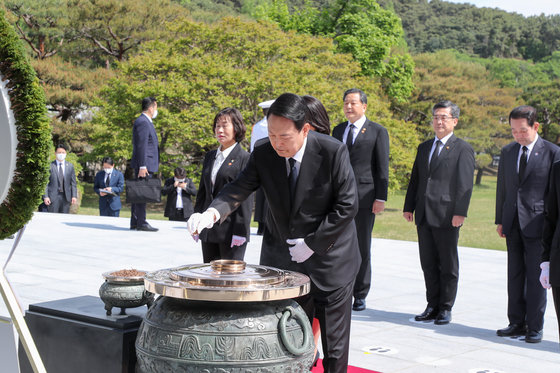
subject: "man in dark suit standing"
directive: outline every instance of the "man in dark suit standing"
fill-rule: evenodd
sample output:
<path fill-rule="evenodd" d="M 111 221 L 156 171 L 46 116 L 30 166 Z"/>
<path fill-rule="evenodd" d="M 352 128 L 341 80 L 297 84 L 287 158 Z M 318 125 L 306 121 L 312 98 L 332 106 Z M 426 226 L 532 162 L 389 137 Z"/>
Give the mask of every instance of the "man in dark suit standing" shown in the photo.
<path fill-rule="evenodd" d="M 147 97 L 142 100 L 142 114 L 134 121 L 132 141 L 133 145 L 133 150 L 131 162 L 131 166 L 135 171 L 137 178 L 151 177 L 159 170 L 159 161 L 158 138 L 152 121 L 157 115 L 157 103 L 155 98 L 151 97 Z M 146 220 L 146 203 L 141 204 L 131 204 L 131 212 L 130 229 L 142 231 L 157 231 L 158 229 L 151 226 Z"/>
<path fill-rule="evenodd" d="M 70 162 L 65 161 L 66 155 L 66 149 L 64 145 L 59 144 L 56 149 L 56 160 L 50 163 L 50 174 L 49 181 L 46 188 L 43 200 L 49 212 L 60 213 L 69 213 L 70 205 L 77 203 L 77 182 L 74 167 Z"/>
<path fill-rule="evenodd" d="M 554 162 L 560 159 L 560 149 L 555 145 L 539 137 L 537 133 L 540 124 L 536 120 L 536 109 L 529 106 L 520 106 L 511 111 L 509 121 L 515 141 L 503 147 L 500 158 L 496 195 L 496 212 L 495 221 L 499 235 L 506 238 L 508 261 L 508 312 L 509 326 L 496 332 L 500 336 L 524 336 L 527 343 L 537 343 L 541 341 L 546 303 L 546 292 L 539 283 L 541 257 L 543 253 L 542 245 L 544 218 L 544 202 L 548 189 L 549 176 Z"/>
<path fill-rule="evenodd" d="M 262 187 L 269 204 L 271 218 L 274 223 L 279 242 L 271 248 L 263 245 L 262 250 L 282 250 L 300 270 L 311 277 L 311 298 L 315 308 L 314 313 L 321 325 L 321 336 L 325 357 L 323 361 L 325 372 L 347 372 L 353 283 L 360 264 L 355 227 L 353 220 L 358 208 L 357 193 L 353 173 L 347 165 L 349 161 L 346 146 L 328 136 L 310 130 L 310 124 L 305 122 L 306 107 L 302 97 L 287 93 L 278 97 L 268 112 L 268 127 L 269 139 L 261 140 L 252 153 L 247 166 L 236 180 L 226 186 L 204 213 L 192 215 L 187 225 L 191 235 L 211 226 L 217 221 L 222 221 L 258 188 Z"/>
<path fill-rule="evenodd" d="M 460 112 L 459 107 L 450 101 L 443 101 L 434 105 L 432 112 L 433 117 L 432 124 L 436 137 L 419 145 L 404 203 L 403 216 L 407 221 L 412 222 L 414 212 L 418 236 L 420 259 L 425 281 L 427 304 L 425 311 L 415 317 L 416 322 L 433 320 L 436 325 L 448 324 L 451 320 L 451 310 L 454 304 L 457 292 L 459 264 L 457 247 L 460 229 L 466 217 L 472 192 L 475 161 L 472 147 L 467 143 L 453 134 L 453 130 L 457 124 Z"/>
<path fill-rule="evenodd" d="M 341 123 L 334 128 L 332 136 L 347 144 L 350 155 L 350 159 L 358 189 L 359 203 L 359 209 L 355 219 L 356 228 L 358 236 L 358 244 L 362 260 L 359 272 L 356 277 L 353 292 L 354 299 L 353 310 L 358 311 L 365 310 L 366 306 L 365 300 L 371 286 L 371 242 L 375 216 L 384 210 L 388 191 L 389 147 L 389 137 L 386 129 L 378 123 L 373 122 L 366 118 L 365 113 L 367 106 L 367 97 L 363 91 L 354 88 L 346 91 L 343 96 L 345 116 L 349 121 Z"/>
<path fill-rule="evenodd" d="M 120 194 L 124 188 L 124 175 L 118 170 L 114 169 L 114 160 L 110 157 L 105 157 L 102 161 L 103 170 L 97 173 L 94 180 L 94 190 L 99 196 L 99 204 L 100 216 L 111 216 L 118 217 L 122 206 L 120 198 Z"/>

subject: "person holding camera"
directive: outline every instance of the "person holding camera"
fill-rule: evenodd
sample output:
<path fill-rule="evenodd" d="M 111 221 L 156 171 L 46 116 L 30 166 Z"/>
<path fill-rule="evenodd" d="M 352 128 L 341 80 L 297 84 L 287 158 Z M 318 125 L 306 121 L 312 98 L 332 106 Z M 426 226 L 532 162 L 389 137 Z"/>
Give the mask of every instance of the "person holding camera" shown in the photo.
<path fill-rule="evenodd" d="M 187 221 L 193 212 L 193 208 L 191 196 L 196 196 L 197 192 L 196 187 L 191 179 L 186 177 L 186 170 L 178 166 L 174 171 L 174 176 L 166 180 L 162 190 L 162 195 L 167 196 L 167 200 L 165 209 L 164 216 L 169 218 L 170 221 Z"/>

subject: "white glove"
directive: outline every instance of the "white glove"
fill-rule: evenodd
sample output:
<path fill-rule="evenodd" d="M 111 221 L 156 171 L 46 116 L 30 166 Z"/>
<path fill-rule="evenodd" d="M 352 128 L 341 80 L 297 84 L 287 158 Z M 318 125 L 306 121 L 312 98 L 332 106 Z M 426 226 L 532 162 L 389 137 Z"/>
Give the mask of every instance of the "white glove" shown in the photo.
<path fill-rule="evenodd" d="M 299 238 L 295 239 L 289 239 L 285 241 L 290 245 L 294 245 L 289 248 L 292 261 L 294 261 L 298 263 L 302 263 L 306 261 L 310 257 L 314 254 L 314 251 L 308 247 L 303 238 Z"/>
<path fill-rule="evenodd" d="M 193 213 L 187 222 L 187 228 L 189 232 L 192 236 L 195 241 L 198 241 L 198 236 L 200 232 L 204 229 L 208 229 L 213 227 L 214 223 L 218 220 L 219 214 L 216 209 L 209 209 L 202 213 Z"/>
<path fill-rule="evenodd" d="M 541 270 L 541 274 L 539 279 L 541 284 L 543 288 L 547 289 L 551 288 L 551 286 L 549 282 L 550 262 L 548 261 L 546 262 L 542 262 L 540 265 Z"/>
<path fill-rule="evenodd" d="M 239 246 L 243 245 L 246 241 L 246 238 L 241 236 L 233 235 L 232 237 L 231 246 L 229 247 L 233 248 L 235 246 Z"/>

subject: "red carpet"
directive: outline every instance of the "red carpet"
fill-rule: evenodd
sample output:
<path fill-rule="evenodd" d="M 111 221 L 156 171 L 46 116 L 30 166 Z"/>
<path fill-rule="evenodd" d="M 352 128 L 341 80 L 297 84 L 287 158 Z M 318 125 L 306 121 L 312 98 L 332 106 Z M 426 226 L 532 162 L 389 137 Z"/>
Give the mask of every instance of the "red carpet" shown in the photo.
<path fill-rule="evenodd" d="M 379 373 L 379 372 L 362 368 L 352 366 L 348 366 L 348 368 L 347 373 Z M 311 372 L 314 373 L 322 373 L 324 372 L 322 364 L 322 359 L 319 359 L 316 367 L 312 368 Z"/>

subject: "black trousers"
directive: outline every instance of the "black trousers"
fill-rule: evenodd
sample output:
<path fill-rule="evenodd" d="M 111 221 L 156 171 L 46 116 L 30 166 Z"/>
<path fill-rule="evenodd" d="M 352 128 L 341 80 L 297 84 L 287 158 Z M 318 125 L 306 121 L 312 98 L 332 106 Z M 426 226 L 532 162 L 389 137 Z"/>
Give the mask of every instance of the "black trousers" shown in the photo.
<path fill-rule="evenodd" d="M 425 281 L 427 302 L 429 306 L 442 310 L 451 310 L 454 304 L 457 292 L 459 266 L 457 245 L 459 236 L 459 228 L 439 228 L 431 227 L 426 224 L 421 224 L 417 226 L 420 259 Z"/>
<path fill-rule="evenodd" d="M 296 299 L 308 316 L 311 323 L 314 317 L 317 318 L 320 324 L 322 347 L 324 355 L 323 366 L 325 373 L 343 373 L 347 371 L 349 355 L 350 329 L 351 323 L 353 282 L 332 291 L 326 291 L 320 290 L 312 281 L 310 294 Z"/>
<path fill-rule="evenodd" d="M 187 218 L 189 217 L 185 218 L 183 209 L 180 209 L 174 208 L 171 212 L 168 218 L 170 222 L 171 221 L 186 221 L 189 219 Z"/>
<path fill-rule="evenodd" d="M 541 242 L 541 238 L 529 238 L 523 235 L 518 222 L 518 219 L 514 219 L 513 226 L 506 238 L 507 249 L 508 307 L 508 318 L 510 324 L 526 324 L 529 330 L 539 331 L 543 329 L 544 321 L 544 315 L 546 307 L 546 288 L 545 290 L 539 282 L 541 257 L 543 249 Z"/>
<path fill-rule="evenodd" d="M 559 333 L 560 331 L 560 287 L 554 286 L 552 286 L 552 291 L 554 302 L 556 312 L 557 320 L 559 327 Z"/>
<path fill-rule="evenodd" d="M 69 213 L 71 202 L 67 201 L 64 192 L 59 192 L 53 196 L 49 196 L 51 203 L 47 208 L 48 212 L 57 213 Z"/>
<path fill-rule="evenodd" d="M 243 260 L 244 258 L 247 242 L 240 246 L 231 247 L 231 241 L 228 243 L 215 243 L 202 241 L 202 247 L 203 259 L 204 263 L 208 263 L 213 260 L 222 259 L 226 259 Z"/>
<path fill-rule="evenodd" d="M 353 297 L 363 299 L 367 297 L 371 286 L 372 271 L 371 270 L 371 249 L 372 231 L 375 219 L 375 214 L 372 213 L 370 208 L 360 208 L 354 220 L 355 220 L 358 242 L 359 249 L 362 261 L 354 283 L 353 292 Z"/>
<path fill-rule="evenodd" d="M 130 227 L 142 227 L 148 225 L 146 218 L 146 204 L 144 203 L 142 204 L 131 204 L 131 212 Z M 148 175 L 147 178 L 151 178 L 153 174 L 153 171 L 148 171 Z M 135 175 L 138 175 L 138 169 Z"/>

